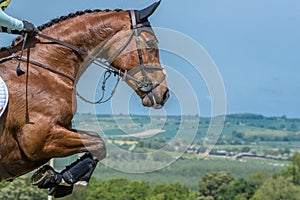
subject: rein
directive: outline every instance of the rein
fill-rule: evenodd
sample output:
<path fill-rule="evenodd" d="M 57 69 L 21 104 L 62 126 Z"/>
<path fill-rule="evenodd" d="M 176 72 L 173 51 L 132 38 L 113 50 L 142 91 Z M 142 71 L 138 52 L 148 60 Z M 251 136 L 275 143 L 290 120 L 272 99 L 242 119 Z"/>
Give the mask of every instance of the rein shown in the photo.
<path fill-rule="evenodd" d="M 115 54 L 111 57 L 107 59 L 107 62 L 105 62 L 101 59 L 93 56 L 82 50 L 68 43 L 62 41 L 43 34 L 39 33 L 36 35 L 38 36 L 53 42 L 60 45 L 64 46 L 92 60 L 92 63 L 104 69 L 120 76 L 123 80 L 128 79 L 135 81 L 139 81 L 137 79 L 132 76 L 128 74 L 128 71 L 124 71 L 116 68 L 111 65 L 115 58 L 119 56 L 126 47 L 127 47 L 131 40 L 133 36 L 133 31 L 132 33 L 128 39 L 119 50 L 115 52 Z"/>

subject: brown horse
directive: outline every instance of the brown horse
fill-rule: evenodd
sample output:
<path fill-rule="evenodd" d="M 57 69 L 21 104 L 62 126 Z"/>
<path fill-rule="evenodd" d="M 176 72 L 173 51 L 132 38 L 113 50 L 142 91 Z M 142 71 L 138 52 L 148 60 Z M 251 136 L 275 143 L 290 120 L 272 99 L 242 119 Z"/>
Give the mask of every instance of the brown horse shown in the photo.
<path fill-rule="evenodd" d="M 88 181 L 98 161 L 102 160 L 106 155 L 105 143 L 96 133 L 85 131 L 73 130 L 71 121 L 76 111 L 76 84 L 79 79 L 91 62 L 103 62 L 96 58 L 100 56 L 107 61 L 104 65 L 109 70 L 121 76 L 136 92 L 141 98 L 144 106 L 159 108 L 163 106 L 169 96 L 164 71 L 160 64 L 156 38 L 147 19 L 155 10 L 159 4 L 158 2 L 140 11 L 107 10 L 83 11 L 72 14 L 53 20 L 49 23 L 39 27 L 39 34 L 28 36 L 27 42 L 23 44 L 25 37 L 15 41 L 12 46 L 0 51 L 0 71 L 9 91 L 9 104 L 5 114 L 1 119 L 0 142 L 0 181 L 9 180 L 31 171 L 47 163 L 51 158 L 64 157 L 79 153 L 86 152 L 84 156 L 59 173 L 48 166 L 42 167 L 33 175 L 32 182 L 40 188 L 49 188 L 50 193 L 56 197 L 62 197 L 72 192 L 73 185 L 77 182 L 83 180 Z M 18 76 L 15 70 L 19 62 L 26 74 Z M 22 56 L 22 44 L 26 45 Z"/>

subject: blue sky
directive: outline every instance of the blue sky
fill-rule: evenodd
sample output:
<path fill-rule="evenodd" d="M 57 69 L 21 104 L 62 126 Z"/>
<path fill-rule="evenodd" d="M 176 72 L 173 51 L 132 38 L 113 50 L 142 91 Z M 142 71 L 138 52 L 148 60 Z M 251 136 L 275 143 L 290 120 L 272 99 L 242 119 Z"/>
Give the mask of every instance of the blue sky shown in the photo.
<path fill-rule="evenodd" d="M 160 7 L 150 19 L 152 26 L 171 29 L 189 37 L 202 46 L 215 64 L 221 75 L 226 93 L 227 113 L 245 113 L 243 112 L 262 114 L 268 116 L 278 116 L 285 115 L 289 117 L 300 117 L 300 83 L 299 79 L 300 65 L 300 1 L 296 0 L 255 0 L 251 1 L 231 0 L 211 0 L 207 1 L 199 0 L 180 1 L 176 0 L 162 0 Z M 90 0 L 86 1 L 74 0 L 55 0 L 49 1 L 27 0 L 13 0 L 11 4 L 7 9 L 7 13 L 21 19 L 27 19 L 37 25 L 41 25 L 53 18 L 79 10 L 90 8 L 111 9 L 118 8 L 127 9 L 134 8 L 139 9 L 151 4 L 153 0 Z M 201 110 L 200 114 L 206 116 L 211 114 L 211 107 L 208 96 L 210 95 L 205 86 L 205 82 L 198 76 L 194 76 L 192 67 L 182 58 L 162 53 L 162 63 L 172 67 L 176 72 L 181 73 L 185 81 L 190 83 L 199 105 L 197 109 L 193 107 L 185 109 L 184 114 L 194 114 Z M 180 99 L 176 99 L 174 95 L 166 105 L 165 111 L 154 111 L 158 112 L 167 112 L 171 114 L 180 114 Z M 130 99 L 130 112 L 136 113 L 151 112 L 136 104 L 139 100 L 133 95 Z M 5 34 L 0 34 L 0 46 L 9 45 L 13 37 Z M 98 108 L 104 112 L 109 112 L 107 104 Z M 175 83 L 170 85 L 181 87 L 177 81 L 171 79 L 167 81 Z M 80 111 L 87 109 L 84 104 L 79 104 Z M 193 95 L 187 92 L 186 96 Z"/>

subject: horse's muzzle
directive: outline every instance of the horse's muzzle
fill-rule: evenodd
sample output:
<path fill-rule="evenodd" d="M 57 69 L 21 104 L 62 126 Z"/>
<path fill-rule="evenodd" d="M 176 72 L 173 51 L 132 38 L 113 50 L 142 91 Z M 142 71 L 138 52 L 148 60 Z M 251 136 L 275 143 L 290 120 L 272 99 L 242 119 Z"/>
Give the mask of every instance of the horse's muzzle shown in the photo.
<path fill-rule="evenodd" d="M 158 92 L 154 90 L 150 92 L 146 95 L 143 97 L 142 102 L 144 106 L 151 107 L 155 109 L 159 109 L 162 108 L 170 96 L 169 90 L 166 88 L 162 95 L 158 94 Z"/>

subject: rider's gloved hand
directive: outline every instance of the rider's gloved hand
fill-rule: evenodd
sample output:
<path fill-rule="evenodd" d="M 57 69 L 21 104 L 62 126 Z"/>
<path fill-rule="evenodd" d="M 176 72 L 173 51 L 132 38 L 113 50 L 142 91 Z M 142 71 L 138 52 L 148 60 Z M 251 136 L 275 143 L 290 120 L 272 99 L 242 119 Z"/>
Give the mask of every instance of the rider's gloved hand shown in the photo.
<path fill-rule="evenodd" d="M 23 21 L 24 27 L 22 31 L 22 32 L 27 33 L 30 35 L 36 35 L 38 33 L 38 29 L 31 23 L 27 21 Z"/>

